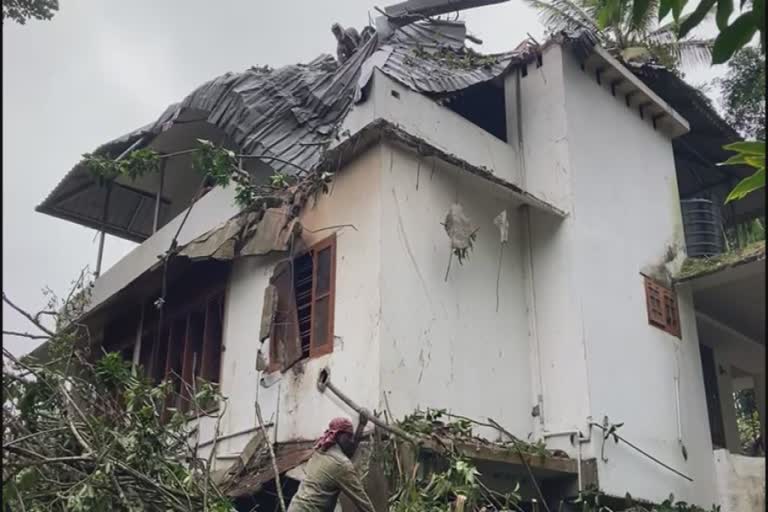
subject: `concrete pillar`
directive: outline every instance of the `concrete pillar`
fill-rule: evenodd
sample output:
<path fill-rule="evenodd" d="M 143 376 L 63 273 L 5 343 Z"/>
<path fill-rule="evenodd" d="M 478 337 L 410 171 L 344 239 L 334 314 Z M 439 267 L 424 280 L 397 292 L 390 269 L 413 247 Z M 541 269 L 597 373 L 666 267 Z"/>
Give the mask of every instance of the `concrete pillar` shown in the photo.
<path fill-rule="evenodd" d="M 732 453 L 741 453 L 741 446 L 736 419 L 735 408 L 734 394 L 732 379 L 730 361 L 724 355 L 720 349 L 713 349 L 721 410 L 726 444 L 727 449 Z"/>

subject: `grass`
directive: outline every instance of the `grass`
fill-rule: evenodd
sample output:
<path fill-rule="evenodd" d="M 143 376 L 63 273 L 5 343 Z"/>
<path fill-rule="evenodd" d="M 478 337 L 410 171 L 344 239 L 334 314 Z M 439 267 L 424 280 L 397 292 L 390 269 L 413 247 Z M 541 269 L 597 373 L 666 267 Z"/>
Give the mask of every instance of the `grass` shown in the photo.
<path fill-rule="evenodd" d="M 675 277 L 675 281 L 680 282 L 704 275 L 713 273 L 722 269 L 736 266 L 753 261 L 765 258 L 766 243 L 764 239 L 749 243 L 745 246 L 717 256 L 708 258 L 687 258 L 683 264 L 681 269 Z"/>

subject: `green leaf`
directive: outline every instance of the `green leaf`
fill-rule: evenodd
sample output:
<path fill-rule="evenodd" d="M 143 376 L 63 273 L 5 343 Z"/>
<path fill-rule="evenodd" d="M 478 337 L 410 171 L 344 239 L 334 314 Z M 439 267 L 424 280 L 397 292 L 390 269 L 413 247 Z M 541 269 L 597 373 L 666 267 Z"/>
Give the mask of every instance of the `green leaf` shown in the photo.
<path fill-rule="evenodd" d="M 746 156 L 745 158 L 747 165 L 759 169 L 765 169 L 765 156 Z"/>
<path fill-rule="evenodd" d="M 746 155 L 742 154 L 738 154 L 731 157 L 727 160 L 723 162 L 718 163 L 717 166 L 736 165 L 747 165 Z"/>
<path fill-rule="evenodd" d="M 765 180 L 766 172 L 765 167 L 757 170 L 754 174 L 746 178 L 737 184 L 725 200 L 725 205 L 732 201 L 741 199 L 750 193 L 765 187 Z"/>
<path fill-rule="evenodd" d="M 727 27 L 729 18 L 732 13 L 734 8 L 733 4 L 733 0 L 718 0 L 717 5 L 716 21 L 718 29 L 721 31 Z"/>
<path fill-rule="evenodd" d="M 692 13 L 681 23 L 678 36 L 681 38 L 685 37 L 690 31 L 701 23 L 718 0 L 702 0 L 699 4 L 694 12 Z M 731 1 L 729 0 L 720 0 L 723 1 Z"/>
<path fill-rule="evenodd" d="M 658 17 L 659 21 L 663 20 L 672 9 L 672 5 L 675 0 L 660 0 L 659 9 L 659 13 Z"/>
<path fill-rule="evenodd" d="M 684 7 L 687 3 L 688 0 L 674 0 L 672 7 L 673 17 L 675 21 L 678 21 Z"/>
<path fill-rule="evenodd" d="M 761 33 L 761 41 L 763 40 L 765 28 L 765 0 L 754 0 L 752 9 L 754 13 L 755 18 L 755 22 L 759 29 Z"/>
<path fill-rule="evenodd" d="M 723 146 L 723 149 L 749 155 L 765 155 L 765 141 L 741 141 Z"/>
<path fill-rule="evenodd" d="M 720 32 L 716 39 L 712 53 L 712 64 L 721 64 L 725 62 L 738 50 L 746 45 L 752 38 L 757 31 L 757 27 L 754 22 L 754 16 L 752 10 L 740 16 L 730 25 Z"/>
<path fill-rule="evenodd" d="M 634 0 L 632 8 L 633 8 L 633 20 L 639 20 L 643 18 L 648 10 L 650 4 L 650 0 Z"/>

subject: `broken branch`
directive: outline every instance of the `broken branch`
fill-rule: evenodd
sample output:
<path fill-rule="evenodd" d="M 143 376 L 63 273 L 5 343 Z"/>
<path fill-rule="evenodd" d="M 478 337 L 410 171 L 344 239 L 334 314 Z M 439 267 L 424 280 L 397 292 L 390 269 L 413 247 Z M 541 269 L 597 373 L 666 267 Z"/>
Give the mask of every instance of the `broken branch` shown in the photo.
<path fill-rule="evenodd" d="M 18 306 L 10 300 L 3 291 L 2 296 L 3 301 L 20 314 L 29 320 L 36 327 L 47 334 L 50 337 L 56 336 L 54 332 L 44 326 L 38 321 L 29 313 Z"/>

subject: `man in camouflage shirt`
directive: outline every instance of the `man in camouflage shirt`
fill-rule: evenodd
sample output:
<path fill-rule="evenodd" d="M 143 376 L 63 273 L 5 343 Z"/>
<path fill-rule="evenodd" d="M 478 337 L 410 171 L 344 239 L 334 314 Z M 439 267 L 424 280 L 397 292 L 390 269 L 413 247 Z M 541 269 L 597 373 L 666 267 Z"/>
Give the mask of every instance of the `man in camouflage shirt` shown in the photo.
<path fill-rule="evenodd" d="M 289 504 L 287 512 L 334 512 L 339 493 L 344 493 L 356 506 L 362 512 L 376 512 L 362 484 L 356 469 L 350 460 L 354 453 L 367 420 L 367 414 L 361 413 L 357 431 L 353 433 L 353 424 L 347 418 L 337 418 L 331 421 L 324 434 L 315 446 L 316 450 L 308 462 L 305 471 L 306 475 L 297 492 Z"/>

